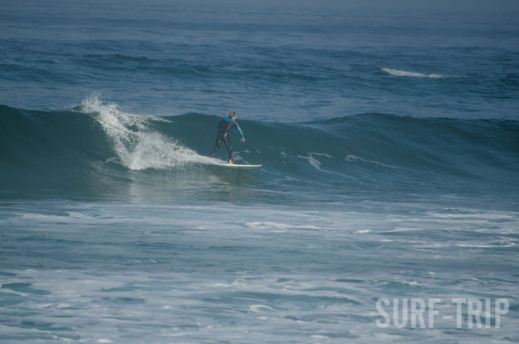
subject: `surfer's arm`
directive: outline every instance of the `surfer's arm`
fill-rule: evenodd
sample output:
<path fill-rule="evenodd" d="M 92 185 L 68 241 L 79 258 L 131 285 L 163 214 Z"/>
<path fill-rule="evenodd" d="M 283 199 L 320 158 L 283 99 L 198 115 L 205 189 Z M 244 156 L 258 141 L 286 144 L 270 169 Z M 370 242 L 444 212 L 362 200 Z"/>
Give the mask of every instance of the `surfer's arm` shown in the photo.
<path fill-rule="evenodd" d="M 244 139 L 244 135 L 243 132 L 240 127 L 238 123 L 235 122 L 237 130 L 238 130 L 242 139 Z"/>

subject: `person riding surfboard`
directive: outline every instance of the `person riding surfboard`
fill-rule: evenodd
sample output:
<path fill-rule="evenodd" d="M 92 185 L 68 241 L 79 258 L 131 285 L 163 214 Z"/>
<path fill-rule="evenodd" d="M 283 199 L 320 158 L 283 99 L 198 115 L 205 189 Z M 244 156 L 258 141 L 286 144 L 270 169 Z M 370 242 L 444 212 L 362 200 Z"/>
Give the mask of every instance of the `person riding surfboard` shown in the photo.
<path fill-rule="evenodd" d="M 230 139 L 230 131 L 235 128 L 237 129 L 241 137 L 240 142 L 246 142 L 243 133 L 240 127 L 236 121 L 237 115 L 235 112 L 230 112 L 227 118 L 222 119 L 217 127 L 218 131 L 215 143 L 215 149 L 210 153 L 213 158 L 218 151 L 223 140 L 228 152 L 228 163 L 233 166 L 232 155 L 232 147 Z"/>

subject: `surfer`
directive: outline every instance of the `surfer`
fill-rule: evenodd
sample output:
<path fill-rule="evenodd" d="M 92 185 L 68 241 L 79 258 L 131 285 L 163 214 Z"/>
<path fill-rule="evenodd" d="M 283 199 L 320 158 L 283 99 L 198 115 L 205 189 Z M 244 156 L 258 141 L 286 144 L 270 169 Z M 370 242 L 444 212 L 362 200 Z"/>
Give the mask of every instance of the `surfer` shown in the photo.
<path fill-rule="evenodd" d="M 229 164 L 233 164 L 232 157 L 232 147 L 229 134 L 232 129 L 236 127 L 239 132 L 241 137 L 240 141 L 245 142 L 244 136 L 242 131 L 240 127 L 236 121 L 237 115 L 235 112 L 230 112 L 227 118 L 222 119 L 219 123 L 218 127 L 218 131 L 215 144 L 215 149 L 212 151 L 211 156 L 212 158 L 217 153 L 222 142 L 224 142 L 228 152 L 228 156 Z"/>

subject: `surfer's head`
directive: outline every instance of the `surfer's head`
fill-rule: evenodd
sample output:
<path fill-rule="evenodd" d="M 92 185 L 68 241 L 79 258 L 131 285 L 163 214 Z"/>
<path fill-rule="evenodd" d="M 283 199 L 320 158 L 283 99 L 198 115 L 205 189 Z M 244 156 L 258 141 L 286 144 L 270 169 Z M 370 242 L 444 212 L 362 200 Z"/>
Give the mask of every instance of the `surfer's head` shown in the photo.
<path fill-rule="evenodd" d="M 233 119 L 234 120 L 236 119 L 237 115 L 235 112 L 230 112 L 228 116 L 228 117 Z"/>

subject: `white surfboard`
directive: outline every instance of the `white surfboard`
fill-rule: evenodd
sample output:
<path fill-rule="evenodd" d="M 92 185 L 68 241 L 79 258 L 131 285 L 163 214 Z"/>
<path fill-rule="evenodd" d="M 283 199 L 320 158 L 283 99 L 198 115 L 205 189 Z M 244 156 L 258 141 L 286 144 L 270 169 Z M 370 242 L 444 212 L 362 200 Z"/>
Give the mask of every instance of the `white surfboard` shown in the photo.
<path fill-rule="evenodd" d="M 247 168 L 249 169 L 262 167 L 262 165 L 257 165 L 235 164 L 224 164 L 220 166 L 232 168 Z"/>

